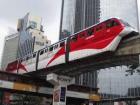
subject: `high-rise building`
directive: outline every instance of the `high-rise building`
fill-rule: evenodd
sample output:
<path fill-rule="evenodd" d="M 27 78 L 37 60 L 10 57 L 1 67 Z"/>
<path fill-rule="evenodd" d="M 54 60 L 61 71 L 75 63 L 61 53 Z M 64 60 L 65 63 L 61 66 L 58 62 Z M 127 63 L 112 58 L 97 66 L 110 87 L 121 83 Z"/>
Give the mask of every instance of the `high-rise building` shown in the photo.
<path fill-rule="evenodd" d="M 17 60 L 17 55 L 18 47 L 19 37 L 18 33 L 14 34 L 13 34 L 5 37 L 4 47 L 1 61 L 1 69 L 4 70 L 9 62 L 11 62 L 15 60 L 16 58 Z"/>
<path fill-rule="evenodd" d="M 98 23 L 100 19 L 100 0 L 76 0 L 75 11 L 75 23 L 74 32 L 77 32 L 94 24 Z"/>
<path fill-rule="evenodd" d="M 44 36 L 43 26 L 41 25 L 42 19 L 39 17 L 32 16 L 28 13 L 24 18 L 20 19 L 19 18 L 17 29 L 19 33 L 20 37 L 19 44 L 18 57 L 24 57 L 26 55 L 39 50 L 40 49 L 48 45 L 50 45 L 50 40 L 47 39 L 47 36 Z"/>
<path fill-rule="evenodd" d="M 134 27 L 139 30 L 139 26 L 138 9 L 138 5 L 137 0 L 63 0 L 62 4 L 61 19 L 60 30 L 60 34 L 59 39 L 62 39 L 85 28 L 90 26 L 107 19 L 111 17 L 116 17 L 120 18 L 124 20 Z"/>
<path fill-rule="evenodd" d="M 75 4 L 76 6 L 75 2 L 77 1 L 73 0 L 62 0 L 61 16 L 60 30 L 60 34 L 59 39 L 62 39 L 73 33 L 74 33 L 75 19 Z"/>
<path fill-rule="evenodd" d="M 75 33 L 81 30 L 90 26 L 99 22 L 100 14 L 100 0 L 63 0 L 62 2 L 61 19 L 60 31 L 60 35 L 59 39 L 62 39 L 66 37 L 71 34 Z"/>

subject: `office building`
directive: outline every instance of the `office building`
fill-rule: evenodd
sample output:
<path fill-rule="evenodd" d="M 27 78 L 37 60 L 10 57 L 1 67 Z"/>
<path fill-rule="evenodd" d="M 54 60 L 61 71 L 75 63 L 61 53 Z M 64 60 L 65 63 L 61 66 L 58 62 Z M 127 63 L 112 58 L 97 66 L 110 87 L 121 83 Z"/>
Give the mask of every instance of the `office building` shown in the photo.
<path fill-rule="evenodd" d="M 94 24 L 98 23 L 100 19 L 99 20 L 100 16 L 100 0 L 63 0 L 62 2 L 61 19 L 60 30 L 60 34 L 59 39 L 62 39 L 72 34 L 77 32 Z"/>
<path fill-rule="evenodd" d="M 43 26 L 41 25 L 42 19 L 39 17 L 32 16 L 28 13 L 24 18 L 20 19 L 19 18 L 17 29 L 20 36 L 19 44 L 18 57 L 21 58 L 19 57 L 24 57 L 26 55 L 39 50 L 40 49 L 45 47 L 49 45 L 50 45 L 50 40 L 47 39 L 47 36 L 44 36 Z"/>
<path fill-rule="evenodd" d="M 9 62 L 11 62 L 17 59 L 18 45 L 19 40 L 19 36 L 18 33 L 16 33 L 5 37 L 4 46 L 2 57 L 1 62 L 1 69 L 4 70 Z"/>

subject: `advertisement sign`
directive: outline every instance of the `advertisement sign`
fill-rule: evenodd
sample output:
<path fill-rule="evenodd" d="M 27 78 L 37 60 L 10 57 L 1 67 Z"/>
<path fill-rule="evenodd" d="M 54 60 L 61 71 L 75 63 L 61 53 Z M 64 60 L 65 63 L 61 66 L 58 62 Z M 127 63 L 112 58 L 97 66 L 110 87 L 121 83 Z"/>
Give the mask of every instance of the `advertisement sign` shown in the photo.
<path fill-rule="evenodd" d="M 6 105 L 10 105 L 10 98 L 11 94 L 7 92 L 5 92 L 4 95 L 3 100 L 3 104 Z"/>
<path fill-rule="evenodd" d="M 59 102 L 60 96 L 59 98 L 60 92 L 60 90 L 55 90 L 53 94 L 53 96 L 54 100 L 53 98 L 54 102 Z"/>
<path fill-rule="evenodd" d="M 20 83 L 14 83 L 14 85 L 13 89 L 17 90 L 26 91 L 36 92 L 36 87 L 33 85 Z"/>
<path fill-rule="evenodd" d="M 100 95 L 96 94 L 90 94 L 89 96 L 89 100 L 92 101 L 100 101 L 101 99 Z"/>
<path fill-rule="evenodd" d="M 60 102 L 65 102 L 66 96 L 66 87 L 61 87 L 60 100 Z"/>
<path fill-rule="evenodd" d="M 57 86 L 54 88 L 53 97 L 53 105 L 66 105 L 66 93 L 67 87 L 64 86 L 60 87 L 62 86 Z"/>

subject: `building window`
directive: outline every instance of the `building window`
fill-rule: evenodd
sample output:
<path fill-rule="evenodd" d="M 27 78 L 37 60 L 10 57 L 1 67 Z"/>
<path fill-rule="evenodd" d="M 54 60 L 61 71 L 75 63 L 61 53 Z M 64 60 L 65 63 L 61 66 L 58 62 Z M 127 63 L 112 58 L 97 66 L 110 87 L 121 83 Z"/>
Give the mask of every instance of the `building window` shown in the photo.
<path fill-rule="evenodd" d="M 37 28 L 37 23 L 33 21 L 29 21 L 29 27 L 33 29 L 36 28 Z"/>

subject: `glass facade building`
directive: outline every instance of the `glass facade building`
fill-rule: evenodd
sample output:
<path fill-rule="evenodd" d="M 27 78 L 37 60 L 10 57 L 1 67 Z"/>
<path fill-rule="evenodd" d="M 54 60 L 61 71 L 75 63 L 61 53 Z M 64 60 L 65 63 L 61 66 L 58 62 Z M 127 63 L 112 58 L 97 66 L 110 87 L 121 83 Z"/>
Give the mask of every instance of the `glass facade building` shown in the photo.
<path fill-rule="evenodd" d="M 74 33 L 74 29 L 75 19 L 75 7 L 76 3 L 75 5 L 76 1 L 74 0 L 62 0 L 62 4 L 61 15 L 61 19 L 60 30 L 60 34 L 59 39 L 62 39 L 73 33 Z"/>
<path fill-rule="evenodd" d="M 100 12 L 100 0 L 63 0 L 62 3 L 61 19 L 60 30 L 60 34 L 59 39 L 62 39 L 68 36 L 81 30 L 90 26 L 99 22 Z"/>
<path fill-rule="evenodd" d="M 95 24 L 99 22 L 100 14 L 100 0 L 76 0 L 75 19 L 75 24 L 74 33 L 75 33 L 90 26 Z"/>
<path fill-rule="evenodd" d="M 43 26 L 41 25 L 42 19 L 42 18 L 35 16 L 33 16 L 28 13 L 27 14 L 24 18 L 20 19 L 19 20 L 17 28 L 20 38 L 19 39 L 19 43 L 18 58 L 23 57 L 26 55 L 31 54 L 33 52 L 35 52 L 41 49 L 42 48 L 46 47 L 46 46 L 50 45 L 51 42 L 49 42 L 51 41 L 47 39 L 47 36 L 44 36 Z"/>
<path fill-rule="evenodd" d="M 28 54 L 32 53 L 33 52 L 33 48 L 34 40 L 30 34 L 29 29 L 31 27 L 27 27 L 29 26 L 29 12 L 24 18 L 20 19 L 19 20 L 17 28 L 18 31 L 20 36 L 19 43 L 18 58 L 23 57 Z"/>
<path fill-rule="evenodd" d="M 3 50 L 2 58 L 1 62 L 2 60 L 1 65 L 1 69 L 4 70 L 5 70 L 6 66 L 7 68 L 8 63 L 13 61 L 17 59 L 18 46 L 19 40 L 19 34 L 18 33 L 14 33 L 16 34 L 9 35 L 5 37 L 4 45 Z"/>

